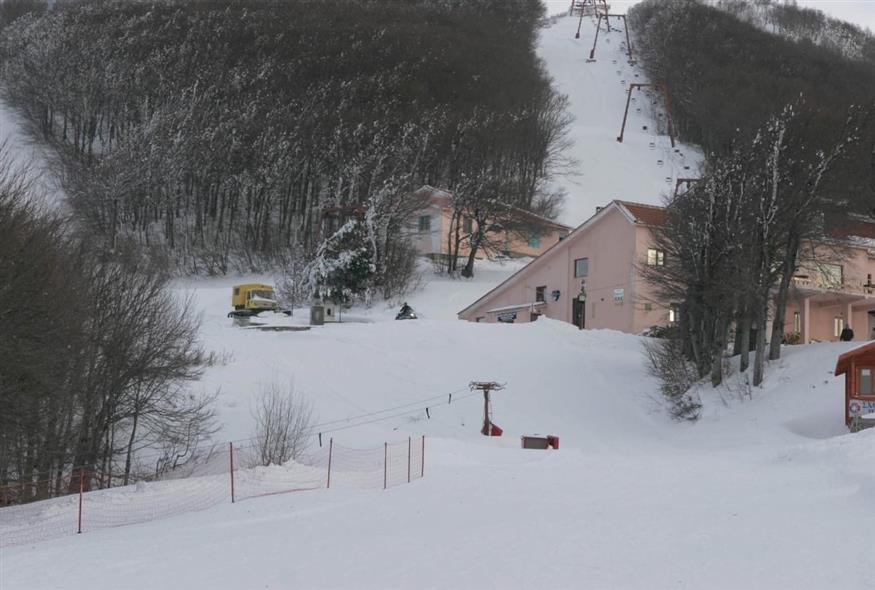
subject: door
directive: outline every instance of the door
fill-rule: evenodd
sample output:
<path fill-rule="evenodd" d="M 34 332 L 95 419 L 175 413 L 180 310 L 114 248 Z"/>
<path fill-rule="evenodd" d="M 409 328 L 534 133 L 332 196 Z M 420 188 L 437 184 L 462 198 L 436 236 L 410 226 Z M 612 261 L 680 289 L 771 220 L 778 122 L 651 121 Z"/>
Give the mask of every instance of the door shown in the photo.
<path fill-rule="evenodd" d="M 580 329 L 585 329 L 585 301 L 581 301 L 578 297 L 573 299 L 572 319 L 572 323 Z"/>

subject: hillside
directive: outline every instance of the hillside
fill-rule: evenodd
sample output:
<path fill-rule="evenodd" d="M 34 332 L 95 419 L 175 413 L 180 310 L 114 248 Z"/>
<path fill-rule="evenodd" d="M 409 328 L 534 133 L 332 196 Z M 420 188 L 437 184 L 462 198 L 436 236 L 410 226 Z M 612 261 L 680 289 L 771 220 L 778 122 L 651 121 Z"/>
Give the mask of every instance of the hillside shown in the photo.
<path fill-rule="evenodd" d="M 653 396 L 654 382 L 642 372 L 639 338 L 610 332 L 585 331 L 551 321 L 516 326 L 480 325 L 437 319 L 395 323 L 387 314 L 370 313 L 368 319 L 291 334 L 247 332 L 224 319 L 226 284 L 195 285 L 211 349 L 228 353 L 228 364 L 210 371 L 204 385 L 223 385 L 221 410 L 227 437 L 245 434 L 247 405 L 260 381 L 290 379 L 315 402 L 320 421 L 367 412 L 462 388 L 469 379 L 499 379 L 508 387 L 495 396 L 494 420 L 506 429 L 504 438 L 488 440 L 476 433 L 481 407 L 476 398 L 431 411 L 431 420 L 419 413 L 333 434 L 335 441 L 352 446 L 427 434 L 426 476 L 412 485 L 381 491 L 334 489 L 256 498 L 141 524 L 2 549 L 3 589 L 35 589 L 85 584 L 92 588 L 207 587 L 211 588 L 380 587 L 572 587 L 659 588 L 674 587 L 821 588 L 829 582 L 852 588 L 864 588 L 869 574 L 845 564 L 867 559 L 867 523 L 874 519 L 872 478 L 866 454 L 875 433 L 846 436 L 842 420 L 842 381 L 831 376 L 835 358 L 848 344 L 828 344 L 790 348 L 764 389 L 747 401 L 731 388 L 705 394 L 706 414 L 695 426 L 669 422 Z M 546 431 L 561 437 L 560 451 L 519 451 L 518 435 Z M 138 499 L 120 490 L 106 496 L 114 511 Z M 187 479 L 167 501 L 185 502 L 192 487 Z M 96 578 L 86 564 L 107 564 Z M 336 370 L 330 359 L 343 359 L 343 371 Z"/>
<path fill-rule="evenodd" d="M 668 136 L 664 110 L 660 97 L 653 93 L 636 90 L 633 94 L 623 143 L 616 142 L 623 119 L 629 84 L 652 82 L 638 65 L 629 65 L 623 23 L 611 18 L 611 32 L 607 31 L 603 22 L 596 47 L 595 62 L 588 62 L 596 31 L 595 23 L 588 17 L 583 20 L 579 39 L 575 38 L 579 22 L 578 17 L 556 16 L 541 32 L 538 51 L 560 92 L 568 95 L 570 112 L 575 117 L 570 133 L 573 144 L 568 154 L 576 161 L 567 177 L 556 178 L 557 185 L 565 189 L 567 196 L 561 221 L 573 226 L 578 225 L 594 214 L 596 208 L 616 199 L 662 205 L 664 197 L 674 193 L 677 178 L 697 177 L 702 157 L 700 150 L 682 141 L 673 149 Z"/>

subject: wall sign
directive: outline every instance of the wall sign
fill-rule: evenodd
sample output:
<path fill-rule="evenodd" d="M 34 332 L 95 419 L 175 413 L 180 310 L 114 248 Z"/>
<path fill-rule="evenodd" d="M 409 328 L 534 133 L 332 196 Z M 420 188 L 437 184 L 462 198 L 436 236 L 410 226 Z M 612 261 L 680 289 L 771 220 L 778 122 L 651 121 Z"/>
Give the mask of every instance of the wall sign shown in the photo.
<path fill-rule="evenodd" d="M 849 401 L 848 409 L 851 416 L 859 416 L 871 413 L 875 413 L 875 401 L 852 398 Z"/>
<path fill-rule="evenodd" d="M 517 318 L 517 312 L 508 312 L 500 313 L 497 317 L 497 321 L 503 323 L 514 323 Z"/>
<path fill-rule="evenodd" d="M 557 290 L 553 290 L 551 293 L 551 296 L 554 302 L 559 300 L 560 296 L 560 292 L 557 288 Z"/>
<path fill-rule="evenodd" d="M 616 288 L 613 292 L 613 299 L 615 303 L 622 303 L 624 299 L 624 288 Z"/>

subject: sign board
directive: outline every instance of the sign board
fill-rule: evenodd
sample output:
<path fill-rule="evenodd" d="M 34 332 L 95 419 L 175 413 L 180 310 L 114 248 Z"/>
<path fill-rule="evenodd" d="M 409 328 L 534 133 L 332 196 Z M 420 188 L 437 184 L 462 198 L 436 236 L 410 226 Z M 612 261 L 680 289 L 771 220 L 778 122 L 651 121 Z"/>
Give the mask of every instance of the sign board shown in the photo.
<path fill-rule="evenodd" d="M 517 312 L 513 311 L 514 312 L 506 312 L 498 314 L 497 319 L 498 322 L 507 323 L 514 323 L 517 318 Z"/>
<path fill-rule="evenodd" d="M 850 416 L 860 416 L 875 412 L 875 401 L 869 400 L 864 400 L 856 398 L 850 398 L 848 408 Z"/>
<path fill-rule="evenodd" d="M 557 290 L 553 290 L 551 293 L 552 298 L 554 302 L 559 300 L 560 296 L 560 292 L 557 288 Z"/>
<path fill-rule="evenodd" d="M 624 288 L 615 288 L 613 292 L 613 298 L 614 302 L 618 303 L 622 303 L 624 299 Z"/>

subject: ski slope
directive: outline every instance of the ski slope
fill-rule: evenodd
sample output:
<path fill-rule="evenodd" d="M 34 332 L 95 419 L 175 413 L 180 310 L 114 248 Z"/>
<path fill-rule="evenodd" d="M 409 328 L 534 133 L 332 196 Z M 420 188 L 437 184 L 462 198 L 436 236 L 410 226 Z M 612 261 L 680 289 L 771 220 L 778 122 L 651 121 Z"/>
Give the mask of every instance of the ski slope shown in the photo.
<path fill-rule="evenodd" d="M 235 327 L 225 318 L 227 286 L 215 280 L 184 286 L 202 306 L 208 347 L 229 352 L 227 365 L 211 368 L 202 385 L 222 385 L 223 436 L 244 434 L 247 403 L 262 380 L 290 378 L 314 403 L 320 420 L 372 411 L 454 389 L 473 379 L 497 379 L 508 387 L 495 395 L 494 420 L 506 430 L 503 437 L 491 440 L 476 434 L 483 406 L 476 399 L 434 408 L 430 416 L 408 415 L 332 434 L 349 446 L 427 434 L 426 478 L 385 491 L 330 489 L 257 498 L 139 524 L 2 549 L 0 583 L 5 590 L 86 586 L 96 589 L 210 588 L 565 588 L 870 588 L 871 576 L 863 566 L 871 555 L 871 528 L 875 523 L 875 476 L 870 469 L 875 432 L 847 435 L 842 422 L 843 383 L 831 375 L 836 356 L 852 345 L 843 343 L 787 348 L 785 359 L 771 367 L 766 385 L 749 399 L 735 382 L 720 390 L 702 390 L 706 413 L 696 425 L 668 421 L 655 396 L 655 384 L 642 368 L 639 337 L 605 331 L 581 331 L 550 319 L 523 325 L 482 325 L 439 319 L 395 322 L 389 310 L 357 310 L 349 323 L 293 333 L 262 333 Z M 560 451 L 519 450 L 518 435 L 535 432 L 560 435 Z M 161 483 L 163 493 L 187 494 L 188 480 Z M 123 490 L 107 498 L 118 509 Z"/>
<path fill-rule="evenodd" d="M 664 196 L 673 194 L 678 178 L 696 177 L 703 157 L 698 149 L 678 141 L 673 149 L 668 134 L 659 133 L 667 130 L 662 102 L 656 94 L 639 90 L 633 92 L 623 142 L 618 141 L 630 83 L 651 83 L 637 65 L 630 65 L 626 48 L 626 35 L 622 22 L 611 18 L 611 33 L 602 22 L 593 63 L 588 61 L 595 34 L 595 20 L 584 16 L 579 39 L 575 39 L 579 17 L 555 16 L 542 31 L 538 51 L 560 92 L 568 96 L 570 113 L 576 118 L 569 133 L 574 144 L 568 155 L 576 161 L 569 174 L 555 180 L 555 185 L 566 190 L 566 203 L 560 220 L 575 227 L 594 214 L 597 206 L 604 206 L 614 198 L 658 205 L 663 203 Z"/>

